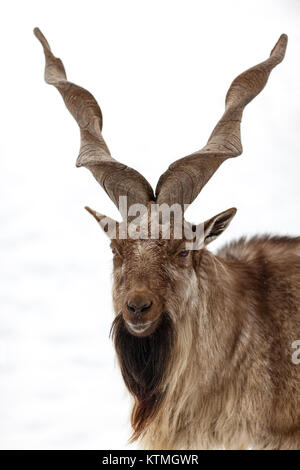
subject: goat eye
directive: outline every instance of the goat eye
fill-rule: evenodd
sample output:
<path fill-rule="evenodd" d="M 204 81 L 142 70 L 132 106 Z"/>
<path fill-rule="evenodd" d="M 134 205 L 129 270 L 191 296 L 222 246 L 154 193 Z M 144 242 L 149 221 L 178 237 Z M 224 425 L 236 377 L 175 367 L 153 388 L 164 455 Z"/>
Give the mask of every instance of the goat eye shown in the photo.
<path fill-rule="evenodd" d="M 117 254 L 117 250 L 114 248 L 111 249 L 114 256 L 115 255 Z"/>
<path fill-rule="evenodd" d="M 179 252 L 178 255 L 178 256 L 183 257 L 187 257 L 189 253 L 189 251 L 187 250 L 183 250 Z"/>

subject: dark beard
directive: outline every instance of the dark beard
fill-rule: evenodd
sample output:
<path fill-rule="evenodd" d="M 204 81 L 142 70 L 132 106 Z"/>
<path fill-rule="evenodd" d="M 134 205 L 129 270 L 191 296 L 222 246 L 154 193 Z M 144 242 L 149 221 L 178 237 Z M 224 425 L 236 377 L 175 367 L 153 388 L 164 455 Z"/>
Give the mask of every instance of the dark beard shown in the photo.
<path fill-rule="evenodd" d="M 162 385 L 163 385 L 165 372 L 170 359 L 170 355 L 173 342 L 173 332 L 172 323 L 168 314 L 163 314 L 157 327 L 151 335 L 144 337 L 137 337 L 133 335 L 127 330 L 123 317 L 120 313 L 115 319 L 112 325 L 111 332 L 120 365 L 123 378 L 128 389 L 135 398 L 135 405 L 132 412 L 131 421 L 134 432 L 132 440 L 137 439 L 150 421 L 156 414 L 161 404 L 164 394 Z"/>

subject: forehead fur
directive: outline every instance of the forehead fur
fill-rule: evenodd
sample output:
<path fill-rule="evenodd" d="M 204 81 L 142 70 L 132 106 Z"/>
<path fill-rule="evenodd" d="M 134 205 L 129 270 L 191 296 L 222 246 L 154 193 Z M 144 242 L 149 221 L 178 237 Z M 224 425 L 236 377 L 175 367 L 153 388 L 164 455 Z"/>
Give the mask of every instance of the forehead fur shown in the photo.
<path fill-rule="evenodd" d="M 173 238 L 169 239 L 160 239 L 156 240 L 150 239 L 136 239 L 138 240 L 128 239 L 124 240 L 120 239 L 116 239 L 111 241 L 111 247 L 117 246 L 121 250 L 124 255 L 129 254 L 127 255 L 133 256 L 135 255 L 139 257 L 149 255 L 153 256 L 155 252 L 159 257 L 164 253 L 169 254 L 175 251 L 181 247 L 185 241 L 185 239 L 176 239 Z"/>

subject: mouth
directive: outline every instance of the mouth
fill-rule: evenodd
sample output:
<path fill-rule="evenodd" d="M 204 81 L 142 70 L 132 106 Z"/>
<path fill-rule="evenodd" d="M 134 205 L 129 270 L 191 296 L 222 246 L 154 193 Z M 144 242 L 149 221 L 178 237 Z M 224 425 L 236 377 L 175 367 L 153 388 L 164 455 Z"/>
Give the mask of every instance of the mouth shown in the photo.
<path fill-rule="evenodd" d="M 131 331 L 137 334 L 142 334 L 149 330 L 151 326 L 152 326 L 154 322 L 152 321 L 140 323 L 132 323 L 128 321 L 126 321 L 126 324 Z"/>
<path fill-rule="evenodd" d="M 135 336 L 147 336 L 151 334 L 155 329 L 158 322 L 157 320 L 140 323 L 132 323 L 126 320 L 125 323 L 130 333 L 131 333 Z"/>

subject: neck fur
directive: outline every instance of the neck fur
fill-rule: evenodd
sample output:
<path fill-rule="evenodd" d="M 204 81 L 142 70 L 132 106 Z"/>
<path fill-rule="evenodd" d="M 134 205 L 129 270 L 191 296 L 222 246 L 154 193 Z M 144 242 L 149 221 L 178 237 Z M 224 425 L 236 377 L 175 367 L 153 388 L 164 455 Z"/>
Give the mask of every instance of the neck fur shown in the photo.
<path fill-rule="evenodd" d="M 230 371 L 226 365 L 232 361 L 232 371 L 234 367 L 234 358 L 239 328 L 239 317 L 232 314 L 232 290 L 235 284 L 234 267 L 219 259 L 209 252 L 204 250 L 198 270 L 195 275 L 197 284 L 188 295 L 180 315 L 176 311 L 171 317 L 174 330 L 174 341 L 171 358 L 164 379 L 165 392 L 163 396 L 159 407 L 149 426 L 142 433 L 142 446 L 149 449 L 162 448 L 168 449 L 185 447 L 189 445 L 193 448 L 197 431 L 190 427 L 190 423 L 195 423 L 195 416 L 199 416 L 199 421 L 210 422 L 223 405 L 228 396 L 224 390 L 230 386 L 229 382 Z M 208 401 L 213 405 L 207 406 Z"/>

